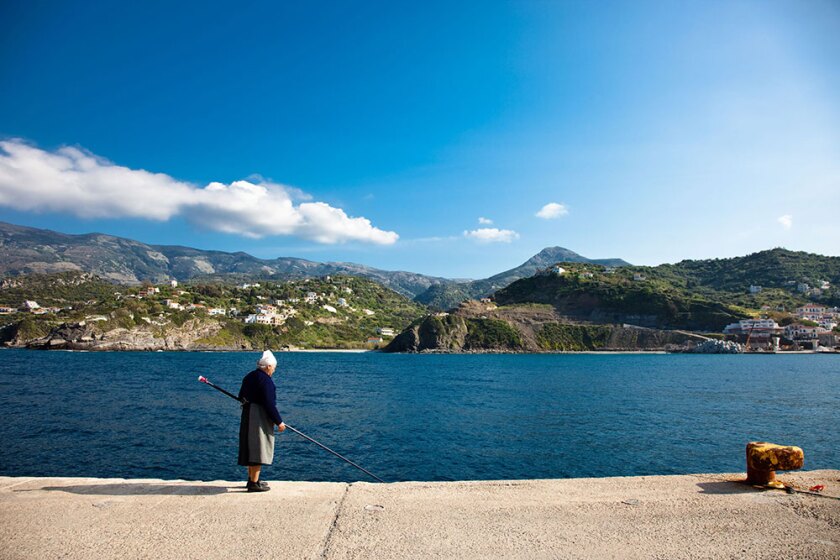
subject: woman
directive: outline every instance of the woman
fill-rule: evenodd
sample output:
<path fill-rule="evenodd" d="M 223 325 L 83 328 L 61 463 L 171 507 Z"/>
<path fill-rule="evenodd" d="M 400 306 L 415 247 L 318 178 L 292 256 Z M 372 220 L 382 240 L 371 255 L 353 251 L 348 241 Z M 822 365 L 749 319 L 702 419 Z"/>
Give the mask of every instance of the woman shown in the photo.
<path fill-rule="evenodd" d="M 271 351 L 266 349 L 257 363 L 258 368 L 245 376 L 238 395 L 240 400 L 244 399 L 239 436 L 239 447 L 238 464 L 248 468 L 247 492 L 263 492 L 269 490 L 269 486 L 260 480 L 261 466 L 272 464 L 274 452 L 274 426 L 281 432 L 286 428 L 276 407 L 276 390 L 272 377 L 276 368 L 277 361 Z"/>

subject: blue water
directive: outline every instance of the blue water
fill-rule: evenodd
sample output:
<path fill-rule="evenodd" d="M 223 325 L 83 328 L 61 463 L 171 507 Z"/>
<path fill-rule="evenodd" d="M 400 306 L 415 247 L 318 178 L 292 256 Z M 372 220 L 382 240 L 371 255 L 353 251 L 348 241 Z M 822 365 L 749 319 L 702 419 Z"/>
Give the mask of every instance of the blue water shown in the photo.
<path fill-rule="evenodd" d="M 286 422 L 342 453 L 386 480 L 522 479 L 744 471 L 744 445 L 753 439 L 803 446 L 807 469 L 840 467 L 840 356 L 548 355 L 420 355 L 279 353 L 278 404 Z M 83 353 L 4 350 L 0 354 L 0 474 L 20 476 L 89 476 L 239 480 L 245 470 L 236 465 L 239 405 L 195 379 L 201 374 L 234 392 L 258 355 L 253 353 Z M 367 477 L 289 431 L 278 438 L 274 465 L 265 469 L 264 478 L 275 480 L 352 481 Z"/>

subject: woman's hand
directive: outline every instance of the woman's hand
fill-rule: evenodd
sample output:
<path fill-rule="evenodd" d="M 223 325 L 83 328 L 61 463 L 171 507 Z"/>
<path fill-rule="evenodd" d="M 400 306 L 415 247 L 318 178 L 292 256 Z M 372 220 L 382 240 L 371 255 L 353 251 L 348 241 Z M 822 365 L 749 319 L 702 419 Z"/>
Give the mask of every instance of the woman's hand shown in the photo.
<path fill-rule="evenodd" d="M 286 428 L 286 427 L 285 423 L 282 423 L 282 422 L 276 426 L 279 432 L 283 432 Z"/>

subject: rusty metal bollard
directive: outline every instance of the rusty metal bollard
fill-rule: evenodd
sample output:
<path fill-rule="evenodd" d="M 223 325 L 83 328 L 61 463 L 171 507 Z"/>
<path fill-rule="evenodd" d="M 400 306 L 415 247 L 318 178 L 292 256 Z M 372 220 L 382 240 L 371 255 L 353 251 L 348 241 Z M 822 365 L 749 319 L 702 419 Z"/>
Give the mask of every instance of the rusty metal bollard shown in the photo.
<path fill-rule="evenodd" d="M 783 446 L 766 442 L 749 442 L 746 447 L 747 473 L 747 483 L 780 488 L 785 485 L 776 480 L 775 471 L 779 470 L 783 471 L 801 469 L 804 463 L 804 453 L 801 448 L 793 446 Z"/>

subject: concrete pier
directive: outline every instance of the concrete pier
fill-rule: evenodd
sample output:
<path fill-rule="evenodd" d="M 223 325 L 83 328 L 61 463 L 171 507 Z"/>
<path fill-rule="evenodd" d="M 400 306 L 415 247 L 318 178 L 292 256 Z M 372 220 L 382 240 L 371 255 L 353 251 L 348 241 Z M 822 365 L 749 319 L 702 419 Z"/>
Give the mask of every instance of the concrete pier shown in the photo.
<path fill-rule="evenodd" d="M 392 484 L 273 482 L 270 493 L 246 494 L 243 482 L 214 482 L 65 478 L 0 478 L 0 557 L 4 559 L 97 558 L 214 559 L 243 558 L 307 559 L 500 558 L 753 558 L 757 559 L 840 558 L 840 500 L 819 496 L 759 490 L 737 482 L 744 474 L 699 475 L 585 479 Z M 840 470 L 787 472 L 778 478 L 803 490 L 822 483 L 825 495 L 840 496 Z"/>

